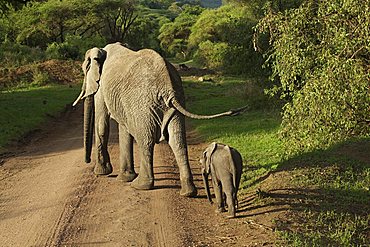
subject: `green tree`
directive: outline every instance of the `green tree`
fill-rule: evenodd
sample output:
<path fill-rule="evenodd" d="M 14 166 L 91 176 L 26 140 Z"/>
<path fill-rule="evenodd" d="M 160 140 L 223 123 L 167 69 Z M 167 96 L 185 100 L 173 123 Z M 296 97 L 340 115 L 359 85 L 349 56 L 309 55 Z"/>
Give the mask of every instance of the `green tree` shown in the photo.
<path fill-rule="evenodd" d="M 131 48 L 136 50 L 144 48 L 151 48 L 156 50 L 161 51 L 160 43 L 158 38 L 159 34 L 160 27 L 166 23 L 171 21 L 165 16 L 149 9 L 142 9 L 139 14 L 135 22 L 131 27 L 128 33 L 125 41 L 129 46 Z"/>
<path fill-rule="evenodd" d="M 190 35 L 192 25 L 197 21 L 198 17 L 203 10 L 203 8 L 196 6 L 185 5 L 182 12 L 176 17 L 174 21 L 164 24 L 160 29 L 160 33 L 159 37 L 161 47 L 170 55 L 174 55 L 180 58 L 185 59 L 189 55 L 188 46 L 188 39 Z"/>
<path fill-rule="evenodd" d="M 64 43 L 66 35 L 72 34 L 79 36 L 90 36 L 98 34 L 105 37 L 109 42 L 124 41 L 126 35 L 130 27 L 136 19 L 135 9 L 136 3 L 134 0 L 94 0 L 90 1 L 86 0 L 66 0 L 62 1 L 56 0 L 50 0 L 45 2 L 34 2 L 26 6 L 19 11 L 15 11 L 10 18 L 15 21 L 15 25 L 18 29 L 17 41 L 28 45 L 45 47 L 47 43 L 54 42 Z"/>
<path fill-rule="evenodd" d="M 134 22 L 138 15 L 135 13 L 136 1 L 134 0 L 124 0 L 126 1 L 118 0 L 94 0 L 93 13 L 97 18 L 94 19 L 96 20 L 95 24 L 99 26 L 100 25 L 103 32 L 108 42 L 124 42 L 129 29 Z"/>
<path fill-rule="evenodd" d="M 177 2 L 174 0 L 140 0 L 139 3 L 143 6 L 148 7 L 146 8 L 157 9 L 167 9 L 173 2 Z"/>
<path fill-rule="evenodd" d="M 216 9 L 208 10 L 204 11 L 191 29 L 191 34 L 189 38 L 189 43 L 190 47 L 195 53 L 195 57 L 198 62 L 210 68 L 223 71 L 229 73 L 236 73 L 238 74 L 261 71 L 262 59 L 260 55 L 254 51 L 252 42 L 253 32 L 253 27 L 257 22 L 257 17 L 252 7 L 245 5 L 241 6 L 237 5 L 229 4 Z"/>
<path fill-rule="evenodd" d="M 78 20 L 80 15 L 85 14 L 78 11 L 84 8 L 83 4 L 76 0 L 63 1 L 55 0 L 50 0 L 45 2 L 34 2 L 13 13 L 10 17 L 17 28 L 17 35 L 16 40 L 21 43 L 31 46 L 35 46 L 46 47 L 47 44 L 51 42 L 64 42 L 67 34 L 77 29 L 80 24 L 84 20 Z"/>
<path fill-rule="evenodd" d="M 2 15 L 9 11 L 10 10 L 15 9 L 19 9 L 21 8 L 29 2 L 32 0 L 0 0 L 0 15 Z"/>
<path fill-rule="evenodd" d="M 317 148 L 325 148 L 337 142 L 356 136 L 368 136 L 370 132 L 369 118 L 370 104 L 369 90 L 370 32 L 370 0 L 341 0 L 337 1 L 323 0 L 311 0 L 306 2 L 298 8 L 282 12 L 268 11 L 266 15 L 258 25 L 259 30 L 269 32 L 270 36 L 271 49 L 267 61 L 273 70 L 272 79 L 278 84 L 270 91 L 288 101 L 283 110 L 282 135 L 289 152 L 294 153 L 307 151 Z"/>

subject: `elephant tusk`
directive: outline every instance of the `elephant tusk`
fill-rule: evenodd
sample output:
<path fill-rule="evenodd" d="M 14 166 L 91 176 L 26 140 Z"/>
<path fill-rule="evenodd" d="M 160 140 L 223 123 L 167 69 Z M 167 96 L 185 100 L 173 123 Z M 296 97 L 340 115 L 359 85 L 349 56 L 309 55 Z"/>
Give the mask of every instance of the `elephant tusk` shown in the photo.
<path fill-rule="evenodd" d="M 82 91 L 78 97 L 74 102 L 72 105 L 73 107 L 76 106 L 79 101 L 80 101 L 83 96 L 85 92 L 86 91 Z"/>

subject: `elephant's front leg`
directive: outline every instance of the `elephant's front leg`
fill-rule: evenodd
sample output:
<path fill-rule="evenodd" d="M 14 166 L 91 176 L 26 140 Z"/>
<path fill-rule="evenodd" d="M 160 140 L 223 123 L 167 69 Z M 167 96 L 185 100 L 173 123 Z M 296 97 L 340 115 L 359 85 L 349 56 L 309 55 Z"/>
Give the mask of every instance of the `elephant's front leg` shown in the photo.
<path fill-rule="evenodd" d="M 130 135 L 125 127 L 121 125 L 119 125 L 119 136 L 120 158 L 120 166 L 119 173 L 117 179 L 126 182 L 130 182 L 136 178 L 137 174 L 136 174 L 134 169 L 133 150 L 133 137 Z"/>
<path fill-rule="evenodd" d="M 180 196 L 193 197 L 197 196 L 197 191 L 193 181 L 193 179 L 188 159 L 188 154 L 186 140 L 185 129 L 184 116 L 175 115 L 168 125 L 169 137 L 169 144 L 172 149 L 176 159 L 179 168 L 180 176 L 181 187 Z"/>
<path fill-rule="evenodd" d="M 138 177 L 131 183 L 131 186 L 135 188 L 135 189 L 144 190 L 148 190 L 153 188 L 154 186 L 154 180 L 153 159 L 154 143 L 150 140 L 148 140 L 144 141 L 139 139 L 137 142 L 139 147 L 140 155 L 140 168 Z"/>
<path fill-rule="evenodd" d="M 107 175 L 112 173 L 113 169 L 111 164 L 109 155 L 108 150 L 109 126 L 109 116 L 106 107 L 99 98 L 100 94 L 99 96 L 97 93 L 95 101 L 95 132 L 96 158 L 96 162 L 94 172 L 97 175 Z"/>

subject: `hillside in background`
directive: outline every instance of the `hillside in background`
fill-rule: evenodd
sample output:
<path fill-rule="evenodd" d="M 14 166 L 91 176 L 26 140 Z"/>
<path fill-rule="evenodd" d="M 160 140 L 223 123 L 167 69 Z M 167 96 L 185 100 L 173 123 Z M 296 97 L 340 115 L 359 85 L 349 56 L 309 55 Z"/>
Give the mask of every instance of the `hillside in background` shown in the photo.
<path fill-rule="evenodd" d="M 217 8 L 221 6 L 222 4 L 222 0 L 199 0 L 199 1 L 195 0 L 184 0 L 186 1 L 182 0 L 175 0 L 178 2 L 188 3 L 193 2 L 197 2 L 197 4 L 200 2 L 200 4 L 202 7 L 209 8 Z"/>
<path fill-rule="evenodd" d="M 221 6 L 222 4 L 222 0 L 201 0 L 201 4 L 203 7 L 210 8 L 216 8 Z"/>

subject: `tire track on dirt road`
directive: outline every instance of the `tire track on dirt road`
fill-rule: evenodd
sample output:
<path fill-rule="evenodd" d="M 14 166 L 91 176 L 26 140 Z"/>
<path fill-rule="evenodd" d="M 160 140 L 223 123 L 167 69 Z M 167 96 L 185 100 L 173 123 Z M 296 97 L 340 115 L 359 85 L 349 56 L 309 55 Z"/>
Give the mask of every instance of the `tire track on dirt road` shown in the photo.
<path fill-rule="evenodd" d="M 64 239 L 68 238 L 70 231 L 70 225 L 76 215 L 78 209 L 86 199 L 86 196 L 94 191 L 96 187 L 96 182 L 91 175 L 93 169 L 88 169 L 88 173 L 84 173 L 75 191 L 69 198 L 65 204 L 64 208 L 57 221 L 51 233 L 52 233 L 45 243 L 45 246 L 61 246 Z"/>
<path fill-rule="evenodd" d="M 180 222 L 174 217 L 174 213 L 170 210 L 176 210 L 173 204 L 173 199 L 179 196 L 180 184 L 178 180 L 179 175 L 174 156 L 169 146 L 164 144 L 160 144 L 156 146 L 154 159 L 155 161 L 154 170 L 156 178 L 155 179 L 155 184 L 156 188 L 153 192 L 153 199 L 151 202 L 153 212 L 154 232 L 155 237 L 154 239 L 153 246 L 165 247 L 178 246 L 184 246 L 183 240 L 180 236 L 183 234 Z"/>

